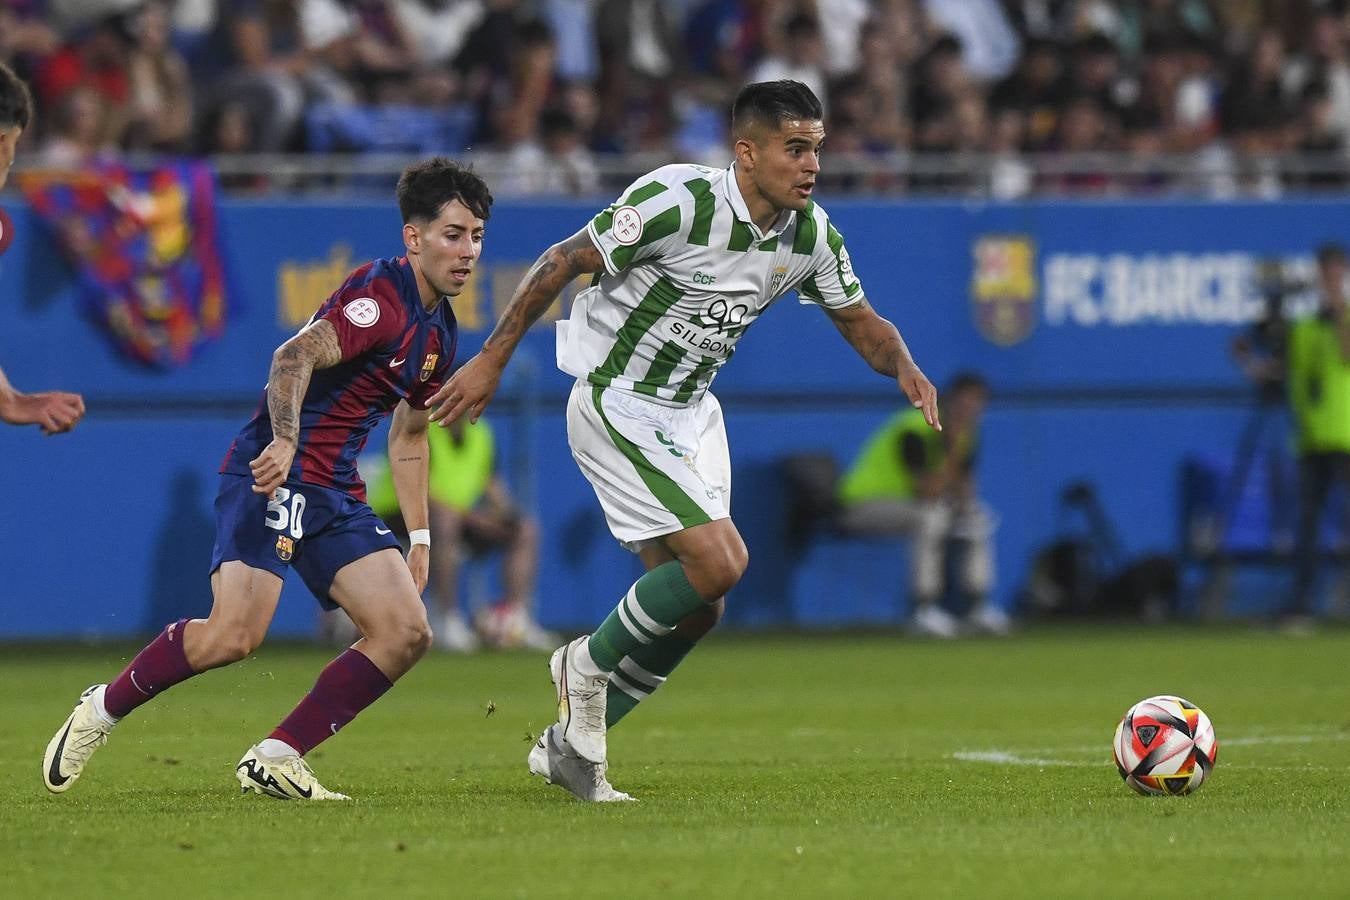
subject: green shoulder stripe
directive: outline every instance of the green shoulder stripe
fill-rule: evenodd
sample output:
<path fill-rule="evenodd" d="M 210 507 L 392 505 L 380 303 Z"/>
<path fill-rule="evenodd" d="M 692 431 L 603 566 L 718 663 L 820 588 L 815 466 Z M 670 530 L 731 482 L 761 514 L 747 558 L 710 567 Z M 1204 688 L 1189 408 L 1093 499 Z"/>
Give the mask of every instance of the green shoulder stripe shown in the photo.
<path fill-rule="evenodd" d="M 832 225 L 827 223 L 827 244 L 835 258 L 840 284 L 846 296 L 851 298 L 857 295 L 861 290 L 861 286 L 855 277 L 851 279 L 845 275 L 843 255 L 843 237 Z"/>
<path fill-rule="evenodd" d="M 697 178 L 685 182 L 684 186 L 694 198 L 695 204 L 694 215 L 689 236 L 689 243 L 693 245 L 708 246 L 715 205 L 710 183 L 707 179 Z"/>
<path fill-rule="evenodd" d="M 624 206 L 636 206 L 658 195 L 667 190 L 667 186 L 659 182 L 651 182 L 636 188 L 618 202 L 604 210 L 595 217 L 594 222 L 596 233 L 602 235 L 608 231 L 612 226 L 614 212 Z"/>

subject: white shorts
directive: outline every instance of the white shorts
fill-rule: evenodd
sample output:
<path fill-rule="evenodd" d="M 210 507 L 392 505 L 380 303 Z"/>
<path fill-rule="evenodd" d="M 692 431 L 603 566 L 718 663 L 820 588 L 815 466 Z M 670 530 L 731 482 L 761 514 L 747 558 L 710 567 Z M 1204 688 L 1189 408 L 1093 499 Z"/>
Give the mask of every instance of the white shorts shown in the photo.
<path fill-rule="evenodd" d="M 567 436 L 575 460 L 595 491 L 614 537 L 635 553 L 643 541 L 730 516 L 731 476 L 729 450 L 720 404 L 710 392 L 692 407 L 674 408 L 647 401 L 627 393 L 595 386 L 579 379 L 573 387 L 567 406 Z"/>

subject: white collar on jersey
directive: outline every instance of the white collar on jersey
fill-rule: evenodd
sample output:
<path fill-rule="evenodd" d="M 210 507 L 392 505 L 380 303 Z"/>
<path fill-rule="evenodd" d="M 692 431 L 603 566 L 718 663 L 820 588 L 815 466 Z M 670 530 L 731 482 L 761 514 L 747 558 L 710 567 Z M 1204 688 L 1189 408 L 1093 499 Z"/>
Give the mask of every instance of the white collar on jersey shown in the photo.
<path fill-rule="evenodd" d="M 734 160 L 727 168 L 723 184 L 723 194 L 738 219 L 749 225 L 757 241 L 777 236 L 784 230 L 791 219 L 794 211 L 787 209 L 781 210 L 777 218 L 766 233 L 762 233 L 752 219 L 736 178 Z"/>

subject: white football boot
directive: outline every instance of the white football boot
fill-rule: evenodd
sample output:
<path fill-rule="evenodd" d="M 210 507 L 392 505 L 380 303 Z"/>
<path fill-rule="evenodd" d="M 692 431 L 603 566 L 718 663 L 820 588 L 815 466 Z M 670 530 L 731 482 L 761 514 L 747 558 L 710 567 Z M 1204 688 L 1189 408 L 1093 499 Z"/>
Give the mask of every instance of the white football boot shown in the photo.
<path fill-rule="evenodd" d="M 557 725 L 550 725 L 536 741 L 528 756 L 528 764 L 531 773 L 542 777 L 547 783 L 560 786 L 581 800 L 589 802 L 620 802 L 635 800 L 629 794 L 615 790 L 607 778 L 607 764 L 596 764 L 566 752 L 553 737 Z"/>
<path fill-rule="evenodd" d="M 346 795 L 328 790 L 321 785 L 307 763 L 301 756 L 293 754 L 279 757 L 270 757 L 263 754 L 257 746 L 252 746 L 236 766 L 236 776 L 243 792 L 252 791 L 279 799 L 318 800 L 347 800 L 352 799 Z"/>
<path fill-rule="evenodd" d="M 920 635 L 945 639 L 951 639 L 957 637 L 959 632 L 959 624 L 955 617 L 934 603 L 929 603 L 920 606 L 913 615 L 910 627 L 913 632 Z"/>
<path fill-rule="evenodd" d="M 107 735 L 114 726 L 100 716 L 95 703 L 95 695 L 106 688 L 106 684 L 96 684 L 83 691 L 72 713 L 47 745 L 43 761 L 43 778 L 46 788 L 53 793 L 60 793 L 69 789 L 80 776 L 94 750 L 107 742 Z"/>
<path fill-rule="evenodd" d="M 574 655 L 578 647 L 588 640 L 589 635 L 584 635 L 554 651 L 550 660 L 550 672 L 558 697 L 558 738 L 561 744 L 589 762 L 603 764 L 606 759 L 606 714 L 608 677 L 604 674 L 593 676 L 583 674 L 574 667 Z"/>
<path fill-rule="evenodd" d="M 998 636 L 1006 636 L 1011 632 L 1012 624 L 1010 617 L 1004 610 L 987 601 L 980 603 L 972 610 L 967 619 L 972 628 L 985 633 Z"/>

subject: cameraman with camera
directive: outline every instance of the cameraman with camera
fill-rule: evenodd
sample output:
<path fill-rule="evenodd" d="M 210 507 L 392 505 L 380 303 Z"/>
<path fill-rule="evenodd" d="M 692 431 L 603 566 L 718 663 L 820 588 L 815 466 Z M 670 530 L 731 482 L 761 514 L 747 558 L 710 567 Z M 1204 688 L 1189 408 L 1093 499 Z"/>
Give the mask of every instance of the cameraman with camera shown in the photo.
<path fill-rule="evenodd" d="M 1311 595 L 1317 569 L 1319 523 L 1328 496 L 1335 482 L 1350 490 L 1350 321 L 1346 295 L 1347 253 L 1339 243 L 1322 244 L 1317 253 L 1320 302 L 1317 314 L 1293 323 L 1288 334 L 1287 379 L 1296 432 L 1299 476 L 1299 507 L 1294 585 L 1277 621 L 1281 629 L 1294 634 L 1307 634 L 1313 630 Z"/>

